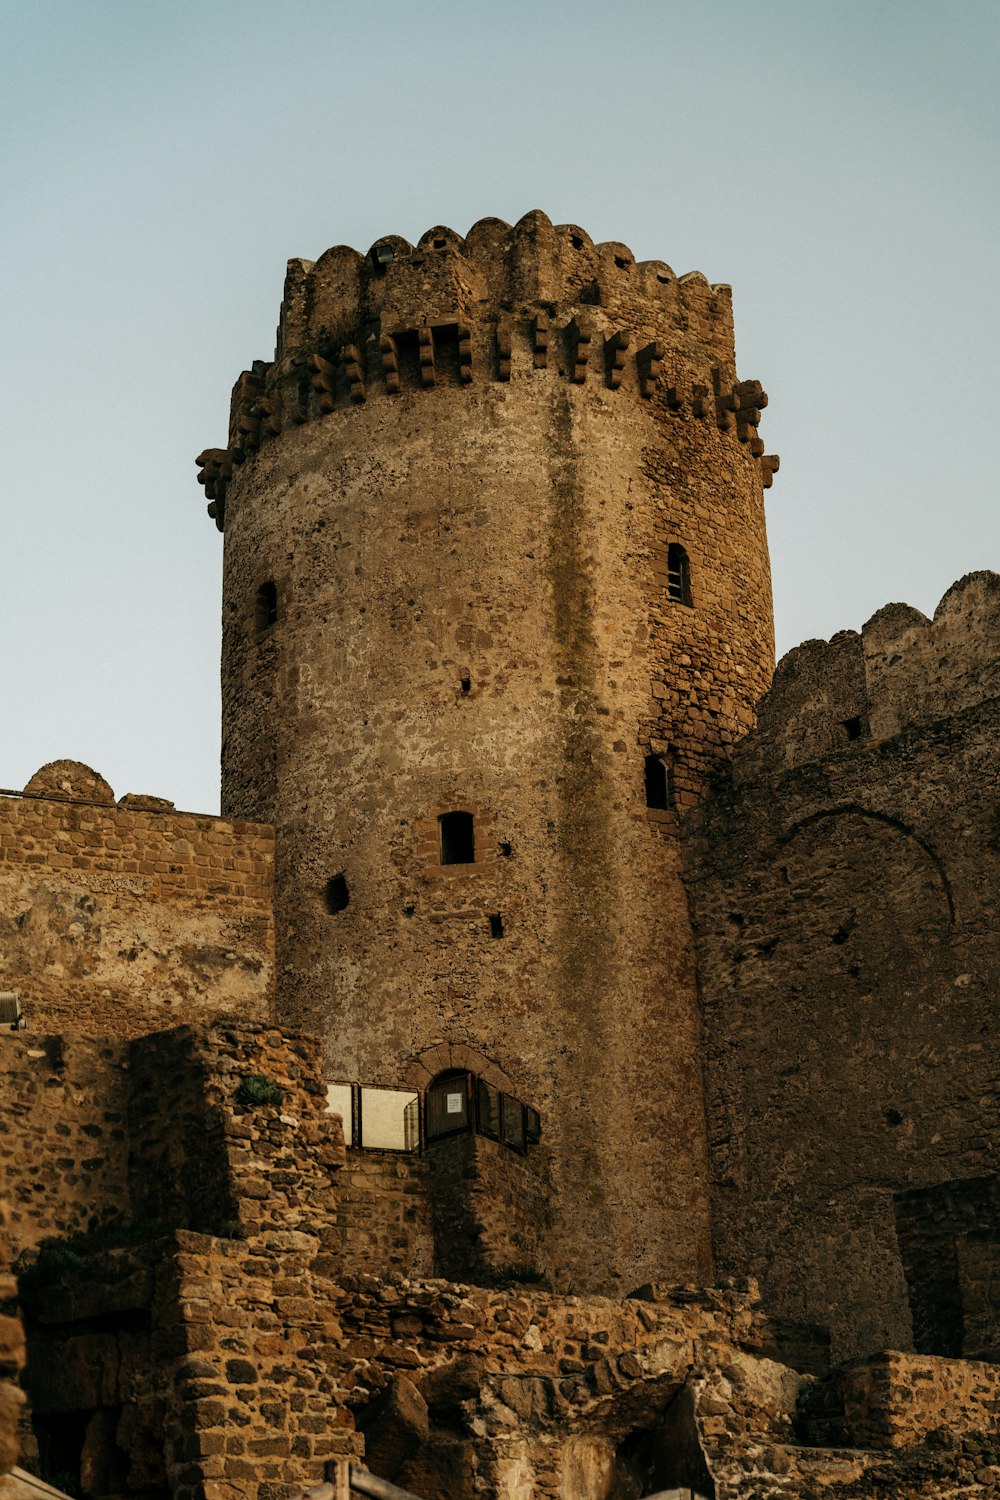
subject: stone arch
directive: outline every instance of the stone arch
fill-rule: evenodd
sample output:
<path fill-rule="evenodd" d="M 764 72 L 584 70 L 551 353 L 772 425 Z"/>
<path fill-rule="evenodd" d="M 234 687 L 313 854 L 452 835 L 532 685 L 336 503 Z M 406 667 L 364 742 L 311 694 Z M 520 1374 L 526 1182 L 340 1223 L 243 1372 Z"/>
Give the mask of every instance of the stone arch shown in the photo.
<path fill-rule="evenodd" d="M 472 1072 L 487 1082 L 516 1097 L 520 1097 L 514 1082 L 504 1069 L 482 1053 L 465 1043 L 442 1041 L 412 1057 L 405 1073 L 405 1082 L 411 1087 L 424 1090 L 439 1074 L 453 1070 L 466 1070 Z"/>
<path fill-rule="evenodd" d="M 917 847 L 934 870 L 950 923 L 955 923 L 956 913 L 952 888 L 942 861 L 932 846 L 911 827 L 898 818 L 851 803 L 817 812 L 795 822 L 778 841 L 779 849 L 792 845 L 798 836 L 813 828 L 830 820 L 852 817 L 868 822 L 875 827 L 887 828 Z"/>

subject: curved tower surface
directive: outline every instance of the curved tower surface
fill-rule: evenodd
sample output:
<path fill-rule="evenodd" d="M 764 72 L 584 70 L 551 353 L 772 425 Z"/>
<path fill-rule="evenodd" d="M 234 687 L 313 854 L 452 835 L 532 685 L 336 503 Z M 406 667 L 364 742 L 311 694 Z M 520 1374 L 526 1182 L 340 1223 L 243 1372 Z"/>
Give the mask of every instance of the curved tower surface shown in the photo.
<path fill-rule="evenodd" d="M 338 246 L 314 262 L 290 261 L 274 362 L 242 374 L 234 393 L 229 447 L 202 454 L 203 480 L 224 537 L 223 814 L 277 825 L 278 1019 L 321 1033 L 331 1076 L 392 1085 L 422 1078 L 421 1057 L 479 1055 L 503 1070 L 517 1095 L 540 1112 L 552 1183 L 551 1269 L 560 1287 L 627 1291 L 640 1280 L 705 1278 L 710 1268 L 705 1132 L 692 943 L 680 871 L 678 813 L 696 801 L 710 768 L 746 730 L 773 668 L 772 613 L 762 494 L 776 465 L 757 438 L 763 390 L 736 377 L 729 288 L 686 276 L 533 212 L 515 226 L 484 219 L 464 238 L 439 227 L 416 245 L 387 236 L 366 255 Z"/>

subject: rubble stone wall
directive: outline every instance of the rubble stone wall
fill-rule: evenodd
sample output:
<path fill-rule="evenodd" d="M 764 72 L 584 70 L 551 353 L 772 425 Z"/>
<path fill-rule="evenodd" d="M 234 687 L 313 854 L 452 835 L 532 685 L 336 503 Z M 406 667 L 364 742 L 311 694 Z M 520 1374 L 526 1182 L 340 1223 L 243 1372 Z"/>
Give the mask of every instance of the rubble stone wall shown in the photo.
<path fill-rule="evenodd" d="M 337 1255 L 346 1272 L 369 1272 L 376 1265 L 387 1274 L 426 1276 L 435 1274 L 435 1250 L 430 1208 L 429 1162 L 427 1156 L 351 1149 L 338 1178 Z"/>
<path fill-rule="evenodd" d="M 43 1238 L 65 1236 L 90 1229 L 128 1212 L 128 1091 L 127 1050 L 123 1044 L 75 1037 L 30 1038 L 23 1032 L 0 1035 L 0 1166 L 8 1204 L 7 1243 L 11 1260 Z"/>
<path fill-rule="evenodd" d="M 17 1309 L 17 1283 L 10 1270 L 11 1262 L 9 1230 L 6 1202 L 0 1198 L 0 1479 L 14 1467 L 18 1460 L 20 1447 L 18 1430 L 25 1399 L 20 1388 L 20 1377 L 25 1358 L 24 1329 Z"/>
<path fill-rule="evenodd" d="M 177 1227 L 250 1233 L 276 1225 L 284 1229 L 304 1221 L 333 1225 L 337 1217 L 336 1175 L 344 1159 L 342 1122 L 324 1113 L 325 1089 L 319 1078 L 317 1042 L 266 1027 L 217 1027 L 185 1027 L 128 1042 L 100 1042 L 86 1037 L 35 1039 L 14 1033 L 3 1040 L 0 1098 L 5 1123 L 0 1148 L 10 1206 L 8 1241 L 14 1256 L 44 1240 L 95 1231 L 117 1222 L 132 1235 L 161 1233 Z M 280 1089 L 280 1102 L 242 1097 L 246 1083 Z"/>
<path fill-rule="evenodd" d="M 259 825 L 179 812 L 152 799 L 126 797 L 117 804 L 103 779 L 71 762 L 55 762 L 54 767 L 73 767 L 71 779 L 39 772 L 23 796 L 0 796 L 0 989 L 19 991 L 28 1027 L 34 1032 L 126 1038 L 231 1011 L 247 1019 L 267 1019 L 273 1011 L 274 953 L 272 901 L 273 833 Z"/>
<path fill-rule="evenodd" d="M 896 1234 L 896 1195 L 997 1173 L 1000 1077 L 991 1040 L 1000 975 L 1000 863 L 996 795 L 1000 766 L 1000 701 L 988 663 L 1000 657 L 1000 577 L 977 573 L 953 586 L 931 622 L 899 605 L 880 612 L 863 632 L 801 647 L 782 663 L 760 711 L 760 727 L 736 751 L 731 772 L 689 830 L 689 891 L 698 944 L 717 1268 L 759 1276 L 767 1308 L 783 1320 L 829 1328 L 834 1362 L 885 1347 L 912 1350 L 911 1299 Z M 955 1256 L 966 1228 L 953 1215 L 947 1251 Z M 982 1288 L 987 1273 L 970 1262 L 966 1279 Z"/>
<path fill-rule="evenodd" d="M 551 1212 L 546 1152 L 533 1146 L 523 1155 L 487 1137 L 471 1134 L 441 1140 L 430 1147 L 430 1198 L 436 1250 L 435 1273 L 455 1281 L 490 1282 L 508 1277 L 547 1278 L 552 1269 L 548 1256 L 548 1231 Z"/>

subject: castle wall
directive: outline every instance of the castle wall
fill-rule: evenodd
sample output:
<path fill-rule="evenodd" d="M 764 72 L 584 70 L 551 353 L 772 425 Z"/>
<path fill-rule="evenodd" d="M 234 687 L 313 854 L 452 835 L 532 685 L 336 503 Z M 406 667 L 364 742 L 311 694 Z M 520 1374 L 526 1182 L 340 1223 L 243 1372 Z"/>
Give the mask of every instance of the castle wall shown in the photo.
<path fill-rule="evenodd" d="M 24 1404 L 24 1398 L 19 1381 L 25 1358 L 24 1332 L 17 1306 L 17 1283 L 10 1270 L 11 1262 L 7 1203 L 0 1198 L 0 1314 L 0 1492 L 3 1486 L 3 1477 L 16 1465 L 19 1455 L 18 1427 Z"/>
<path fill-rule="evenodd" d="M 1000 710 L 994 666 L 1000 654 L 1000 577 L 975 573 L 952 587 L 931 622 L 898 605 L 880 612 L 859 636 L 845 632 L 826 646 L 811 642 L 784 660 L 760 709 L 760 728 L 736 751 L 731 772 L 691 827 L 689 882 L 702 996 L 716 1257 L 719 1269 L 757 1275 L 769 1310 L 792 1323 L 826 1325 L 834 1361 L 880 1348 L 913 1349 L 912 1305 L 939 1299 L 944 1281 L 923 1259 L 967 1268 L 953 1274 L 957 1348 L 919 1346 L 927 1353 L 974 1353 L 994 1336 L 977 1306 L 988 1284 L 989 1226 L 978 1221 L 968 1182 L 997 1173 L 1000 1105 L 993 1032 L 1000 963 L 996 904 L 1000 878 L 995 791 L 1000 771 Z M 900 1254 L 896 1222 L 905 1205 L 907 1255 Z M 920 1191 L 951 1183 L 944 1195 Z M 960 1306 L 964 1274 L 969 1306 Z"/>
<path fill-rule="evenodd" d="M 130 1037 L 227 1012 L 262 1021 L 272 1012 L 274 979 L 272 895 L 273 836 L 269 828 L 134 804 L 152 799 L 124 799 L 118 806 L 100 777 L 68 796 L 38 773 L 27 796 L 0 795 L 0 989 L 17 990 L 31 1032 Z"/>
<path fill-rule="evenodd" d="M 0 1035 L 0 1164 L 8 1208 L 7 1236 L 11 1260 L 44 1237 L 72 1235 L 124 1214 L 128 1208 L 128 1080 L 126 1047 L 89 1038 L 48 1037 L 37 1041 L 22 1034 Z"/>
<path fill-rule="evenodd" d="M 325 1091 L 319 1075 L 317 1045 L 312 1039 L 279 1033 L 269 1027 L 184 1027 L 126 1042 L 73 1037 L 26 1038 L 24 1033 L 4 1037 L 0 1105 L 6 1128 L 0 1136 L 0 1155 L 9 1202 L 8 1245 L 12 1259 L 42 1242 L 97 1234 L 100 1240 L 147 1238 L 174 1228 L 252 1233 L 269 1229 L 292 1230 L 308 1216 L 332 1226 L 337 1218 L 336 1175 L 345 1157 L 340 1119 L 324 1113 Z M 281 1089 L 281 1104 L 245 1100 L 240 1085 L 256 1077 Z"/>
<path fill-rule="evenodd" d="M 428 1158 L 424 1156 L 352 1149 L 338 1178 L 338 1205 L 335 1243 L 337 1258 L 348 1274 L 370 1271 L 376 1265 L 385 1274 L 428 1276 L 436 1274 L 434 1229 L 432 1221 Z"/>
<path fill-rule="evenodd" d="M 223 796 L 226 813 L 276 823 L 279 1015 L 325 1036 L 328 1058 L 349 1076 L 403 1082 L 413 1058 L 439 1043 L 470 1044 L 510 1075 L 515 1093 L 540 1111 L 552 1162 L 554 1266 L 561 1285 L 628 1285 L 655 1272 L 697 1276 L 709 1263 L 704 1138 L 691 938 L 681 879 L 675 808 L 695 801 L 709 768 L 746 729 L 772 666 L 770 595 L 754 402 L 767 399 L 735 382 L 728 289 L 634 260 L 626 246 L 594 246 L 584 232 L 531 215 L 514 229 L 486 220 L 465 240 L 433 230 L 416 249 L 394 241 L 394 259 L 381 279 L 369 259 L 341 249 L 290 267 L 277 363 L 237 384 L 229 450 L 205 460 L 206 489 L 225 531 Z M 475 860 L 441 864 L 438 817 L 455 809 L 474 816 Z M 647 809 L 643 762 L 652 753 L 672 763 L 675 809 Z M 667 547 L 682 542 L 690 559 L 691 606 L 669 595 Z M 331 914 L 324 900 L 328 880 L 342 874 L 350 900 Z M 274 584 L 277 619 L 259 615 L 258 590 Z"/>

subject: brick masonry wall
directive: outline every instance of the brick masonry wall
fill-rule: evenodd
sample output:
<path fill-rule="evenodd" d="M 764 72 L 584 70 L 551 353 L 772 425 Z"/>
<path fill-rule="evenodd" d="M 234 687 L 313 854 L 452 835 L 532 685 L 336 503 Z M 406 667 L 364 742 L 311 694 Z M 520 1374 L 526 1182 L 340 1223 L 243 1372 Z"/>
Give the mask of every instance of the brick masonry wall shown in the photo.
<path fill-rule="evenodd" d="M 276 883 L 280 1018 L 322 1032 L 337 1075 L 402 1083 L 412 1059 L 439 1043 L 469 1044 L 494 1060 L 544 1118 L 554 1196 L 551 1259 L 560 1286 L 623 1289 L 656 1273 L 704 1277 L 709 1264 L 705 1145 L 692 948 L 673 811 L 645 808 L 644 761 L 649 752 L 673 757 L 678 805 L 694 802 L 710 768 L 747 729 L 774 662 L 757 409 L 735 374 L 729 289 L 687 276 L 532 213 L 513 228 L 485 220 L 465 239 L 437 230 L 398 252 L 383 278 L 365 257 L 340 248 L 289 269 L 277 362 L 237 382 L 228 455 L 202 472 L 224 530 L 224 810 L 270 821 L 279 829 Z M 456 809 L 475 815 L 476 859 L 459 867 L 439 863 L 437 817 Z M 432 385 L 419 372 L 416 325 L 469 325 L 465 353 L 440 333 Z M 670 598 L 664 558 L 672 540 L 690 555 L 692 605 Z M 336 351 L 348 339 L 364 351 L 364 392 Z M 344 875 L 350 902 L 331 915 L 324 898 L 328 880 Z M 257 593 L 267 581 L 276 586 L 277 620 L 258 620 Z M 307 360 L 315 354 L 333 368 L 328 391 L 312 387 Z M 636 355 L 659 343 L 654 373 Z M 401 334 L 397 356 L 378 344 Z"/>
<path fill-rule="evenodd" d="M 932 622 L 899 605 L 880 612 L 862 633 L 802 647 L 783 663 L 761 708 L 761 728 L 736 751 L 732 775 L 688 829 L 689 891 L 698 942 L 717 1267 L 759 1276 L 768 1309 L 785 1320 L 828 1328 L 834 1361 L 887 1347 L 913 1348 L 909 1296 L 896 1235 L 895 1195 L 997 1172 L 1000 1087 L 993 1035 L 1000 968 L 997 898 L 1000 870 L 995 788 L 1000 774 L 1000 702 L 989 664 L 1000 656 L 1000 577 L 974 574 L 950 589 Z M 963 1233 L 956 1221 L 951 1248 L 959 1253 Z"/>
<path fill-rule="evenodd" d="M 32 779 L 29 796 L 0 796 L 0 988 L 18 990 L 30 1030 L 125 1038 L 232 1011 L 246 1018 L 267 1019 L 273 1007 L 273 833 L 260 826 L 174 811 L 169 805 L 143 806 L 157 799 L 126 798 L 116 805 L 107 783 L 73 762 L 56 762 Z"/>

